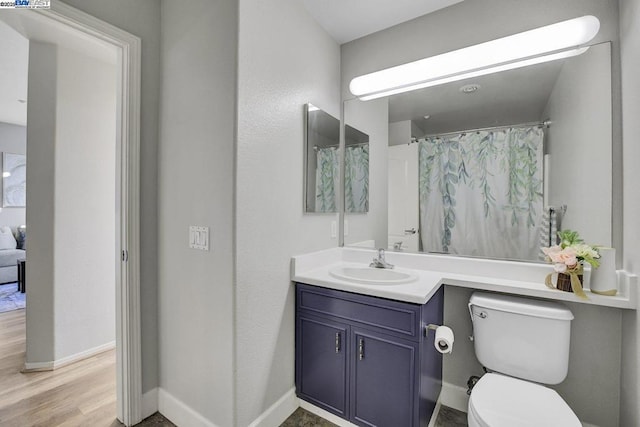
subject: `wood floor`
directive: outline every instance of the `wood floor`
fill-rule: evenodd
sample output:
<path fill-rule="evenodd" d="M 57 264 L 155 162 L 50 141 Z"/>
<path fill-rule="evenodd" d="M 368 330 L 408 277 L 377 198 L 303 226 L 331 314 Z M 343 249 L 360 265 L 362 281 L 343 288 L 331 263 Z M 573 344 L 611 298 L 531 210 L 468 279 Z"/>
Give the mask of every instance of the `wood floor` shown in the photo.
<path fill-rule="evenodd" d="M 0 314 L 0 427 L 17 427 L 92 426 L 101 427 L 122 425 L 116 419 L 116 393 L 115 350 L 109 351 L 53 371 L 25 373 L 20 372 L 24 365 L 25 347 L 25 310 L 17 310 Z"/>

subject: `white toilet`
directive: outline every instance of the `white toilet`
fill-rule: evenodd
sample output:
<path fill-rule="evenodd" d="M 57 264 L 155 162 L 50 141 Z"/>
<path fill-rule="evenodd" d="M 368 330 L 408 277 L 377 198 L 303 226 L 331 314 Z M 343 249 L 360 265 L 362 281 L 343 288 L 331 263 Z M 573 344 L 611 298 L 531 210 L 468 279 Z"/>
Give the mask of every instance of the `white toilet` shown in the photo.
<path fill-rule="evenodd" d="M 570 339 L 570 325 L 573 315 L 566 307 L 558 303 L 494 294 L 475 292 L 469 300 L 469 310 L 472 319 L 475 351 L 479 362 L 490 372 L 482 376 L 472 390 L 468 407 L 468 427 L 518 427 L 522 426 L 541 427 L 582 427 L 581 423 L 573 411 L 555 391 L 540 384 L 559 384 L 567 376 Z"/>

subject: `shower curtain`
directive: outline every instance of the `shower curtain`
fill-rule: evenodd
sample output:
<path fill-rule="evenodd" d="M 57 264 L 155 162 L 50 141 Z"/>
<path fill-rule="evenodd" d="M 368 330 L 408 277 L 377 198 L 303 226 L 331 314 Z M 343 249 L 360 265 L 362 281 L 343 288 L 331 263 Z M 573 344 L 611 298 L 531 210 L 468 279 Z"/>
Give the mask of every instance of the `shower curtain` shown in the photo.
<path fill-rule="evenodd" d="M 369 146 L 368 145 L 362 145 L 346 146 L 345 155 L 345 211 L 348 213 L 363 213 L 368 212 L 368 206 L 369 200 L 368 196 L 369 170 Z"/>
<path fill-rule="evenodd" d="M 339 184 L 339 159 L 337 147 L 328 147 L 317 149 L 316 172 L 316 212 L 337 212 L 337 194 L 335 190 Z"/>
<path fill-rule="evenodd" d="M 539 251 L 539 225 L 542 207 L 543 130 L 537 127 L 528 127 L 464 133 L 456 135 L 423 139 L 419 141 L 419 155 L 420 237 L 423 251 L 438 252 L 475 256 L 515 259 L 537 259 Z"/>

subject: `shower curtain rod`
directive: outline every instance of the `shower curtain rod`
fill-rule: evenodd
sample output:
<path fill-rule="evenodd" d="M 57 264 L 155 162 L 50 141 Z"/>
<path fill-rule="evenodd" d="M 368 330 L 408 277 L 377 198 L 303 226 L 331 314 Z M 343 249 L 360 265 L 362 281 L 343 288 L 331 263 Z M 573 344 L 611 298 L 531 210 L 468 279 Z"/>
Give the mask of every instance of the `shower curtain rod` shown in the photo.
<path fill-rule="evenodd" d="M 331 145 L 323 146 L 314 145 L 313 148 L 316 152 L 319 149 L 324 148 L 339 147 L 339 144 L 335 145 Z M 347 145 L 348 147 L 353 146 L 362 146 L 369 145 L 368 141 L 364 143 L 350 144 Z"/>
<path fill-rule="evenodd" d="M 412 138 L 411 143 L 416 142 L 420 139 L 433 138 L 462 134 L 484 131 L 492 131 L 506 129 L 526 127 L 532 127 L 539 126 L 544 128 L 548 128 L 552 122 L 548 119 L 541 122 L 532 122 L 524 123 L 513 125 L 509 125 L 490 127 L 479 128 L 449 132 L 437 134 L 426 135 L 420 138 Z"/>

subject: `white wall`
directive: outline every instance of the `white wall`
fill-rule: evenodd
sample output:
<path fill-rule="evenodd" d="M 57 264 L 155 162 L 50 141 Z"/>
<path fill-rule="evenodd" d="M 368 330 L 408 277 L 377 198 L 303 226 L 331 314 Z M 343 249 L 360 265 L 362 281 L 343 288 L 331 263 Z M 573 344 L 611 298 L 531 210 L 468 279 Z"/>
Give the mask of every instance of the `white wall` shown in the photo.
<path fill-rule="evenodd" d="M 338 241 L 330 237 L 332 215 L 303 215 L 303 104 L 307 102 L 320 106 L 331 115 L 339 118 L 340 104 L 340 53 L 338 45 L 319 27 L 298 0 L 278 0 L 267 2 L 255 0 L 241 0 L 239 19 L 238 126 L 236 201 L 236 230 L 237 242 L 236 265 L 236 420 L 238 426 L 246 426 L 294 386 L 294 290 L 289 278 L 290 257 L 295 254 L 336 246 Z"/>
<path fill-rule="evenodd" d="M 411 120 L 405 120 L 403 121 L 389 123 L 389 145 L 398 145 L 407 144 L 411 141 L 412 133 L 412 124 Z"/>
<path fill-rule="evenodd" d="M 624 194 L 624 228 L 623 267 L 627 270 L 636 273 L 640 272 L 640 200 L 640 192 L 637 184 L 640 180 L 640 169 L 637 164 L 640 157 L 640 145 L 637 138 L 640 133 L 640 62 L 640 0 L 620 0 L 620 38 L 622 81 L 623 90 L 622 97 L 623 128 L 624 176 L 623 187 L 614 190 Z M 640 384 L 639 368 L 640 352 L 640 318 L 636 311 L 624 311 L 622 325 L 623 343 L 622 352 L 621 405 L 620 426 L 640 426 L 640 408 L 638 404 Z"/>
<path fill-rule="evenodd" d="M 27 318 L 27 363 L 52 362 L 112 343 L 115 339 L 115 231 L 116 69 L 115 64 L 107 63 L 61 47 L 31 41 L 30 58 L 28 116 L 30 123 L 27 132 L 29 166 L 27 170 L 27 202 L 29 206 L 27 221 L 30 239 L 27 268 L 29 278 Z"/>
<path fill-rule="evenodd" d="M 142 366 L 142 392 L 149 391 L 158 385 L 158 352 L 157 309 L 158 261 L 157 182 L 160 80 L 160 2 L 156 0 L 63 0 L 68 4 L 133 34 L 142 39 L 141 90 L 140 159 L 140 267 Z"/>
<path fill-rule="evenodd" d="M 26 154 L 26 127 L 18 125 L 0 122 L 0 152 L 20 154 Z M 3 208 L 0 214 L 0 225 L 17 226 L 24 224 L 26 220 L 25 213 L 25 208 L 13 207 Z"/>
<path fill-rule="evenodd" d="M 162 1 L 162 62 L 161 133 L 159 157 L 159 319 L 160 388 L 217 426 L 233 426 L 233 298 L 234 208 L 233 204 L 237 13 L 237 6 L 231 1 L 213 3 L 204 0 L 184 4 L 170 1 Z M 210 251 L 201 251 L 188 248 L 188 225 L 210 226 Z M 185 423 L 172 407 L 163 407 L 159 410 L 179 425 Z"/>
<path fill-rule="evenodd" d="M 612 134 L 612 107 L 610 44 L 606 43 L 591 48 L 583 54 L 565 61 L 556 81 L 541 120 L 551 118 L 551 125 L 546 131 L 546 152 L 550 154 L 549 193 L 549 205 L 554 206 L 567 205 L 567 211 L 563 217 L 562 228 L 576 230 L 586 242 L 611 247 L 612 227 L 611 219 L 612 193 L 612 148 L 610 143 Z M 576 179 L 586 180 L 585 185 L 576 185 Z M 593 194 L 598 194 L 598 203 L 592 203 Z M 589 173 L 585 172 L 585 165 L 589 165 Z"/>
<path fill-rule="evenodd" d="M 54 321 L 55 349 L 54 356 L 56 360 L 107 344 L 115 341 L 116 213 L 115 171 L 116 133 L 116 66 L 58 46 L 57 53 L 57 91 L 55 139 L 54 262 Z"/>

